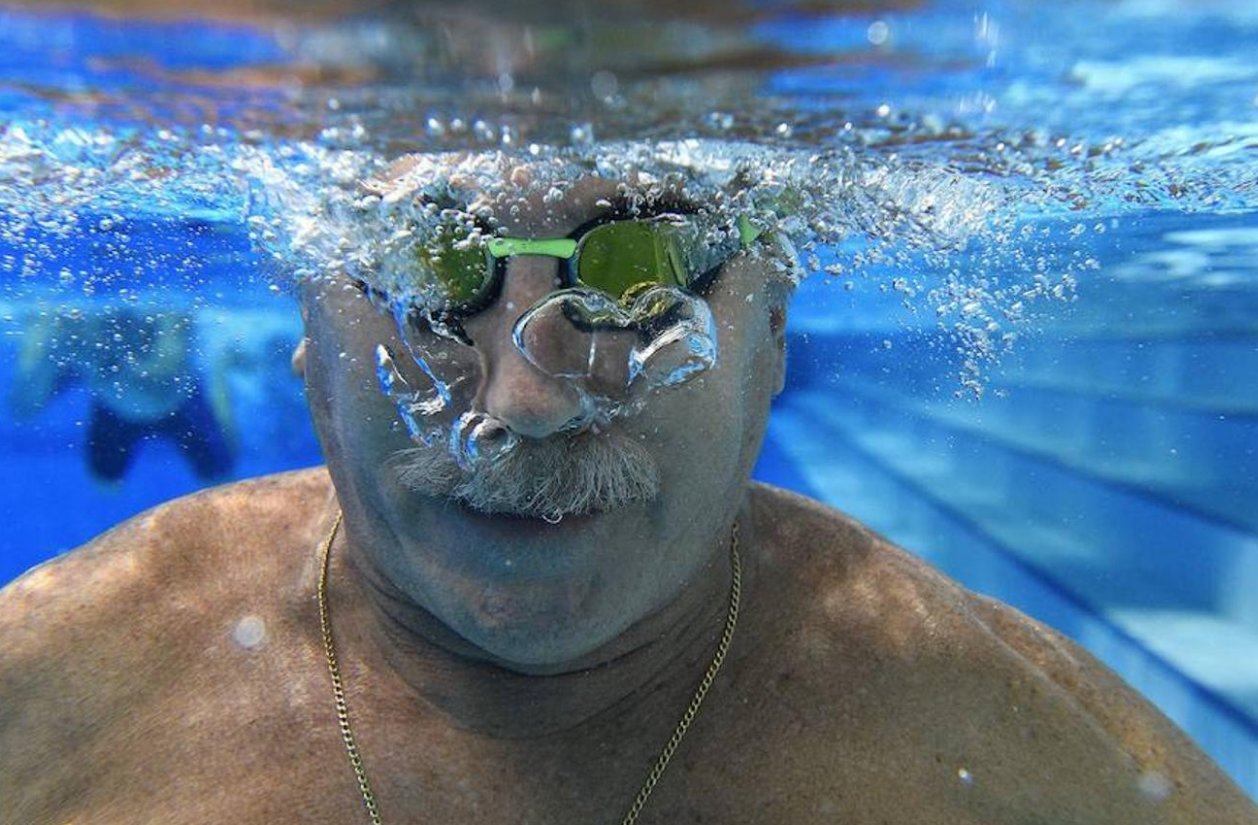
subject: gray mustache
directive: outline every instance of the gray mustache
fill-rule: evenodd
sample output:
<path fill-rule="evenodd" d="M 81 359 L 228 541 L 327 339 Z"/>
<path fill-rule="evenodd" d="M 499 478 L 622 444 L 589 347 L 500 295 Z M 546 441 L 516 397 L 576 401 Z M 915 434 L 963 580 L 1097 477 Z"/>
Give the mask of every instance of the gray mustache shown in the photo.
<path fill-rule="evenodd" d="M 555 436 L 542 441 L 523 439 L 490 457 L 472 463 L 468 469 L 461 468 L 449 451 L 440 446 L 408 448 L 395 454 L 396 470 L 401 485 L 421 495 L 455 498 L 478 512 L 540 518 L 556 523 L 565 516 L 605 512 L 652 501 L 659 493 L 659 472 L 655 460 L 644 447 L 623 435 L 583 432 L 569 436 Z"/>

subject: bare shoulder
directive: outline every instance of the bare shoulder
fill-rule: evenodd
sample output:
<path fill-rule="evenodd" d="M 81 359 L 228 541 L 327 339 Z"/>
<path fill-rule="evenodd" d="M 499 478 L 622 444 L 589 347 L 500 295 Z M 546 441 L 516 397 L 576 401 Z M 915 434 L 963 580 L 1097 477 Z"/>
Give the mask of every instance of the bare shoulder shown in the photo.
<path fill-rule="evenodd" d="M 956 821 L 971 821 L 977 813 L 1005 823 L 1058 821 L 1258 823 L 1258 809 L 1162 714 L 1078 645 L 1015 609 L 972 592 L 846 516 L 819 503 L 785 491 L 757 485 L 752 496 L 760 568 L 757 589 L 750 594 L 775 606 L 759 646 L 772 651 L 770 670 L 758 674 L 776 712 L 798 721 L 800 736 L 813 742 L 813 761 L 830 764 L 826 775 L 860 782 L 866 796 L 888 788 L 887 809 L 911 807 L 915 797 L 941 821 L 953 821 L 942 813 L 955 809 Z"/>
<path fill-rule="evenodd" d="M 38 774 L 56 776 L 48 761 L 88 751 L 146 703 L 159 703 L 169 685 L 197 670 L 192 664 L 213 655 L 213 639 L 230 638 L 231 625 L 255 603 L 282 602 L 287 588 L 295 601 L 312 542 L 332 499 L 330 482 L 322 468 L 267 477 L 212 489 L 164 504 L 121 524 L 87 544 L 35 568 L 0 591 L 0 767 L 0 799 L 39 780 Z"/>
<path fill-rule="evenodd" d="M 111 614 L 130 614 L 165 601 L 173 610 L 192 593 L 198 593 L 215 580 L 264 576 L 269 561 L 277 561 L 282 554 L 255 551 L 279 548 L 296 533 L 305 536 L 331 501 L 331 485 L 323 468 L 263 477 L 203 491 L 160 505 L 118 525 L 84 545 L 33 568 L 0 591 L 0 631 L 6 640 L 4 655 L 51 646 L 59 647 L 91 630 L 91 625 Z"/>

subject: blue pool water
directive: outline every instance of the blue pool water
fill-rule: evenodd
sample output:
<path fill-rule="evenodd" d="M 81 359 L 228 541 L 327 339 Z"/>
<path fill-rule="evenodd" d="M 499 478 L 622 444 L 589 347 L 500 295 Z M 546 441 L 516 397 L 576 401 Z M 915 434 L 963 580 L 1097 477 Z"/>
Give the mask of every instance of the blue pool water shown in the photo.
<path fill-rule="evenodd" d="M 289 358 L 301 324 L 256 228 L 266 169 L 300 175 L 326 150 L 394 155 L 410 149 L 690 137 L 757 142 L 779 152 L 839 151 L 853 163 L 825 218 L 848 229 L 803 252 L 818 263 L 791 307 L 789 386 L 776 403 L 757 477 L 803 491 L 845 510 L 973 588 L 1012 603 L 1082 642 L 1178 721 L 1252 795 L 1258 795 L 1258 294 L 1258 12 L 1246 2 L 934 2 L 887 12 L 833 10 L 809 15 L 789 5 L 750 4 L 731 20 L 625 25 L 620 46 L 589 20 L 574 34 L 555 21 L 535 24 L 529 37 L 564 41 L 562 60 L 539 46 L 521 58 L 522 29 L 506 19 L 483 41 L 466 19 L 438 29 L 360 14 L 345 22 L 142 20 L 0 7 L 0 397 L 22 388 L 18 359 L 37 317 L 119 304 L 187 314 L 196 323 L 195 365 L 221 377 L 237 449 L 231 480 L 320 462 Z M 81 385 L 58 395 L 35 417 L 0 414 L 0 583 L 156 503 L 206 486 L 170 440 L 142 443 L 123 481 L 94 481 L 85 463 L 91 396 Z"/>

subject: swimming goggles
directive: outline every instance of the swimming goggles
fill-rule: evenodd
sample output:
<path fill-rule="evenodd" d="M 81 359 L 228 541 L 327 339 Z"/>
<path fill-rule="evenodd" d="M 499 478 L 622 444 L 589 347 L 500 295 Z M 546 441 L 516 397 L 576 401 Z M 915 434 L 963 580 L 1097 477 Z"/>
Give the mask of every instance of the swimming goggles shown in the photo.
<path fill-rule="evenodd" d="M 516 255 L 536 255 L 560 259 L 559 288 L 583 288 L 599 292 L 628 307 L 644 290 L 657 286 L 673 286 L 702 294 L 711 284 L 722 266 L 734 255 L 752 245 L 764 232 L 742 214 L 733 225 L 719 225 L 692 214 L 668 213 L 647 218 L 599 219 L 586 224 L 564 238 L 516 238 L 491 235 L 491 231 L 477 226 L 443 224 L 418 251 L 419 262 L 430 283 L 436 285 L 441 299 L 433 314 L 444 326 L 458 328 L 457 320 L 484 310 L 498 298 L 506 272 L 507 260 Z"/>

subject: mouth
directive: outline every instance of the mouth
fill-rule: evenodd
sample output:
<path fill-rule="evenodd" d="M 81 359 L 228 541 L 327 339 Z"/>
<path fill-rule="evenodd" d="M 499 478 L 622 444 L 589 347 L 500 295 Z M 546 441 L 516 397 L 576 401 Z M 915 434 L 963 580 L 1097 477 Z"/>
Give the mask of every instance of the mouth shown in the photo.
<path fill-rule="evenodd" d="M 581 512 L 571 512 L 557 511 L 551 512 L 508 510 L 487 510 L 474 506 L 463 497 L 452 497 L 451 501 L 459 508 L 462 513 L 476 520 L 494 521 L 524 527 L 533 526 L 541 530 L 548 528 L 558 529 L 565 526 L 584 525 L 605 514 L 603 511 L 593 510 Z"/>

